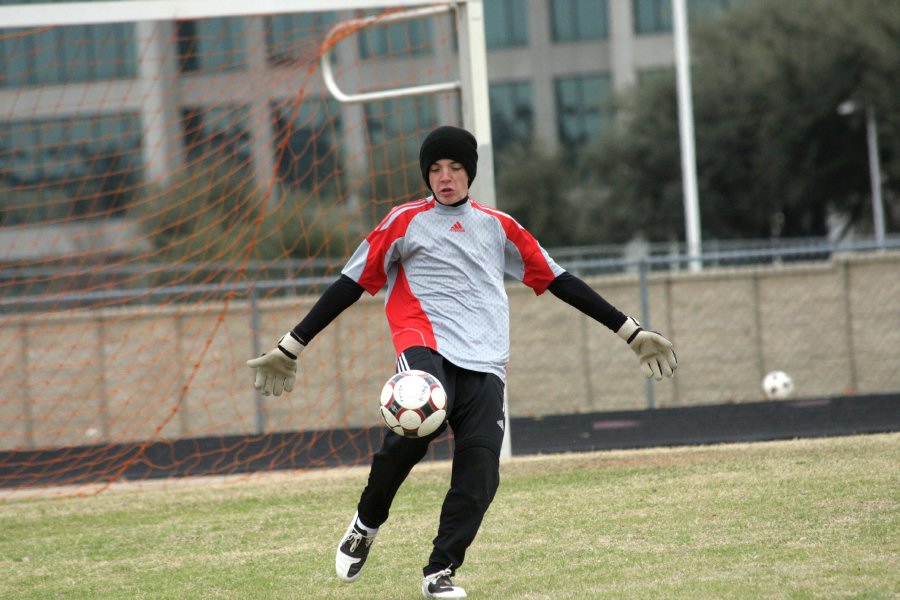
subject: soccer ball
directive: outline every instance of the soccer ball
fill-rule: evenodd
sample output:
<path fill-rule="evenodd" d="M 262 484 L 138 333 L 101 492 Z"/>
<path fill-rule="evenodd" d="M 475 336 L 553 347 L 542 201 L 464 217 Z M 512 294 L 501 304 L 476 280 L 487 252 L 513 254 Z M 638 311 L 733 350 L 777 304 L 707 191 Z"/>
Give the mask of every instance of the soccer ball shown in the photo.
<path fill-rule="evenodd" d="M 447 395 L 439 379 L 426 372 L 418 370 L 410 370 L 397 373 L 386 382 L 382 390 L 380 400 L 380 412 L 386 426 L 397 434 L 410 438 L 418 438 L 430 435 L 440 427 L 446 418 Z"/>
<path fill-rule="evenodd" d="M 774 400 L 781 400 L 789 398 L 794 393 L 794 383 L 791 377 L 782 371 L 772 371 L 765 375 L 762 382 L 762 389 L 767 399 Z"/>

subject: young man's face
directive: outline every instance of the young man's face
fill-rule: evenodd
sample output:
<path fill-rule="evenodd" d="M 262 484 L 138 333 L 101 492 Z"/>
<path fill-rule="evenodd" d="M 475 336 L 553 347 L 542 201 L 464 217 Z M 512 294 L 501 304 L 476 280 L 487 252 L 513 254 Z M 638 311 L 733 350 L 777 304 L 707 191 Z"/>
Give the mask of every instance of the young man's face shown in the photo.
<path fill-rule="evenodd" d="M 468 196 L 468 175 L 461 163 L 448 159 L 440 159 L 431 165 L 428 172 L 430 186 L 436 200 L 442 204 L 448 205 L 456 203 Z"/>

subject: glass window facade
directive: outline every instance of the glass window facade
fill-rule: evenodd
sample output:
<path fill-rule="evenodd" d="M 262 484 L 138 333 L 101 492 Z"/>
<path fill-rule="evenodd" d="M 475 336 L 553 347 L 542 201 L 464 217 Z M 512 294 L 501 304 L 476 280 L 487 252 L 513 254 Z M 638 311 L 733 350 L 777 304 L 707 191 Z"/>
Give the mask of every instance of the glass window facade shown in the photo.
<path fill-rule="evenodd" d="M 269 60 L 275 63 L 293 62 L 297 60 L 304 61 L 317 55 L 322 38 L 335 23 L 337 19 L 335 13 L 331 12 L 277 15 L 266 18 L 266 31 Z"/>
<path fill-rule="evenodd" d="M 275 148 L 278 174 L 281 180 L 289 185 L 306 189 L 325 184 L 338 185 L 336 176 L 339 171 L 339 162 L 338 149 L 340 145 L 340 108 L 336 100 L 325 100 L 317 101 L 310 97 L 297 106 L 289 105 L 273 105 L 272 110 L 276 127 Z"/>
<path fill-rule="evenodd" d="M 179 21 L 176 26 L 177 34 L 178 53 L 182 72 L 205 71 L 209 72 L 235 70 L 246 65 L 244 36 L 245 20 L 236 18 L 212 18 L 192 21 Z"/>
<path fill-rule="evenodd" d="M 612 91 L 611 78 L 607 73 L 602 75 L 560 78 L 555 81 L 555 97 L 556 101 L 559 139 L 565 145 L 570 147 L 583 145 L 600 137 L 611 124 L 613 116 L 608 103 Z"/>
<path fill-rule="evenodd" d="M 551 0 L 552 32 L 554 42 L 568 42 L 603 39 L 608 38 L 609 32 L 607 4 L 607 0 Z"/>
<path fill-rule="evenodd" d="M 249 112 L 247 106 L 237 105 L 222 105 L 211 107 L 190 107 L 182 110 L 182 121 L 185 146 L 188 156 L 192 161 L 203 157 L 225 155 L 242 160 L 248 160 L 251 152 L 250 143 Z"/>
<path fill-rule="evenodd" d="M 428 97 L 415 97 L 365 104 L 366 125 L 370 146 L 376 148 L 402 141 L 406 145 L 418 154 L 418 146 L 421 140 L 416 137 L 421 130 L 433 127 L 436 123 L 436 112 L 433 105 L 433 100 Z"/>
<path fill-rule="evenodd" d="M 646 34 L 672 32 L 673 28 L 672 0 L 633 0 L 635 34 Z M 756 0 L 686 0 L 686 5 L 689 20 L 703 20 L 716 17 L 738 5 L 748 3 Z"/>
<path fill-rule="evenodd" d="M 528 143 L 532 139 L 533 129 L 533 112 L 532 87 L 530 82 L 512 82 L 491 85 L 489 89 L 491 117 L 492 138 L 495 150 L 501 151 L 505 148 L 517 143 Z"/>
<path fill-rule="evenodd" d="M 136 73 L 136 50 L 132 24 L 105 24 L 29 29 L 0 29 L 0 88 L 74 83 L 134 77 Z"/>
<path fill-rule="evenodd" d="M 140 129 L 135 114 L 104 118 L 60 115 L 53 120 L 29 121 L 28 107 L 21 106 L 0 125 L 0 180 L 8 182 L 46 182 L 67 181 L 107 169 L 111 160 L 97 158 L 96 139 L 113 139 L 105 152 L 126 163 L 130 174 L 139 168 Z M 0 93 L 13 95 L 16 88 L 137 78 L 137 45 L 134 23 L 19 29 L 0 29 Z M 175 22 L 177 53 L 182 73 L 206 73 L 247 69 L 247 19 L 227 17 Z M 579 145 L 601 136 L 613 117 L 607 103 L 612 79 L 607 73 L 583 77 L 558 77 L 554 82 L 558 135 L 563 145 Z M 250 149 L 246 106 L 214 106 L 222 99 L 209 98 L 181 108 L 188 151 L 215 146 L 249 159 Z M 388 146 L 414 159 L 420 141 L 410 134 L 435 125 L 434 99 L 424 98 L 379 103 L 365 106 L 366 126 L 373 154 Z M 279 171 L 286 182 L 299 183 L 307 179 L 309 156 L 321 161 L 320 148 L 300 152 L 314 133 L 323 136 L 322 149 L 336 147 L 335 117 L 341 109 L 303 108 L 301 114 L 290 115 L 270 97 L 277 135 L 288 136 L 289 157 L 280 157 Z M 271 65 L 307 60 L 319 50 L 320 39 L 338 19 L 336 12 L 280 14 L 264 17 L 266 48 Z M 497 150 L 531 138 L 535 130 L 532 84 L 526 81 L 498 82 L 490 86 L 491 119 Z M 428 19 L 367 27 L 357 35 L 361 59 L 430 55 L 438 21 Z M 609 0 L 547 0 L 553 40 L 561 44 L 609 38 Z M 484 3 L 487 44 L 492 50 L 528 46 L 528 0 L 491 0 Z M 672 0 L 631 0 L 636 34 L 668 33 L 672 28 Z M 732 8 L 756 0 L 686 0 L 691 19 L 712 18 Z M 125 127 L 129 133 L 99 135 L 100 129 Z M 330 113 L 328 121 L 320 121 L 318 114 Z M 565 74 L 567 66 L 552 67 Z M 137 108 L 105 109 L 120 112 Z M 648 75 L 639 73 L 640 82 Z"/>
<path fill-rule="evenodd" d="M 647 34 L 667 32 L 671 32 L 673 27 L 672 18 L 672 0 L 633 0 L 635 33 L 640 34 Z"/>
<path fill-rule="evenodd" d="M 368 172 L 365 185 L 372 187 L 368 192 L 376 200 L 421 194 L 425 189 L 418 166 L 418 153 L 422 132 L 432 129 L 437 123 L 435 106 L 433 97 L 415 97 L 365 104 L 366 127 L 368 138 Z"/>
<path fill-rule="evenodd" d="M 745 4 L 754 0 L 688 0 L 688 15 L 691 20 L 702 20 L 716 17 L 726 12 L 730 9 L 741 4 Z"/>
<path fill-rule="evenodd" d="M 417 56 L 426 54 L 431 51 L 431 23 L 427 20 L 415 20 L 411 21 L 384 25 L 374 25 L 361 30 L 359 34 L 359 55 L 364 59 L 397 55 L 408 55 Z"/>
<path fill-rule="evenodd" d="M 525 0 L 492 0 L 484 3 L 484 16 L 486 45 L 488 49 L 497 49 L 526 46 L 528 40 L 528 14 Z"/>
<path fill-rule="evenodd" d="M 82 199 L 71 207 L 71 214 L 84 215 L 100 211 L 105 213 L 121 208 L 141 176 L 141 133 L 139 117 L 135 114 L 89 115 L 66 118 L 0 122 L 0 184 L 23 189 L 32 188 L 58 189 L 67 195 L 76 196 Z M 5 217 L 2 224 L 10 224 Z"/>

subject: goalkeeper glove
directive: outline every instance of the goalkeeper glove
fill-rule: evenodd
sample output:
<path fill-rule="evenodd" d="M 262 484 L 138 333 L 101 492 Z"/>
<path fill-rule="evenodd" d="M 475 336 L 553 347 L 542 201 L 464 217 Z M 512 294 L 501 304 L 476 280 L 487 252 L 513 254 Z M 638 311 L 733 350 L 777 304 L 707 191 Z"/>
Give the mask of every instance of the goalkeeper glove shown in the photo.
<path fill-rule="evenodd" d="M 296 378 L 297 364 L 297 358 L 306 346 L 292 332 L 288 332 L 279 341 L 275 348 L 259 357 L 247 361 L 247 366 L 256 370 L 254 388 L 261 391 L 266 396 L 272 395 L 279 396 L 285 391 L 292 391 Z"/>
<path fill-rule="evenodd" d="M 648 377 L 654 377 L 658 382 L 663 376 L 671 378 L 677 366 L 677 359 L 671 342 L 657 332 L 644 330 L 638 321 L 629 316 L 616 333 L 621 338 L 625 341 L 638 357 L 642 371 Z"/>

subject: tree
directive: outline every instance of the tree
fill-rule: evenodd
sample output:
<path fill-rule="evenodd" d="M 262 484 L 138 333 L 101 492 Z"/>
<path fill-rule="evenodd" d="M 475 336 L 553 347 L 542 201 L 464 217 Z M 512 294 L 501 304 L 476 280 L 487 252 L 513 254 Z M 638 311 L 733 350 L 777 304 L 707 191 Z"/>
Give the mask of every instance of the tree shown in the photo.
<path fill-rule="evenodd" d="M 583 216 L 588 207 L 595 203 L 581 188 L 572 183 L 584 178 L 579 176 L 577 163 L 566 155 L 552 156 L 533 145 L 527 144 L 509 146 L 499 158 L 497 172 L 498 203 L 503 210 L 511 213 L 518 221 L 538 238 L 544 246 L 557 246 L 596 242 L 597 236 L 586 229 L 591 226 L 583 220 Z"/>
<path fill-rule="evenodd" d="M 900 15 L 895 2 L 875 0 L 762 0 L 733 9 L 718 21 L 697 25 L 692 32 L 692 75 L 698 181 L 704 238 L 717 238 L 825 235 L 829 211 L 839 213 L 866 227 L 870 221 L 870 195 L 863 115 L 848 118 L 837 113 L 837 106 L 849 99 L 874 107 L 879 120 L 886 201 L 896 206 L 900 173 Z M 653 241 L 683 238 L 683 210 L 674 72 L 647 82 L 617 98 L 622 115 L 619 130 L 588 156 L 592 178 L 609 189 L 608 197 L 590 208 L 593 219 L 608 220 L 606 239 L 621 237 L 623 231 L 640 232 Z M 890 227 L 897 228 L 897 213 L 889 211 Z"/>

